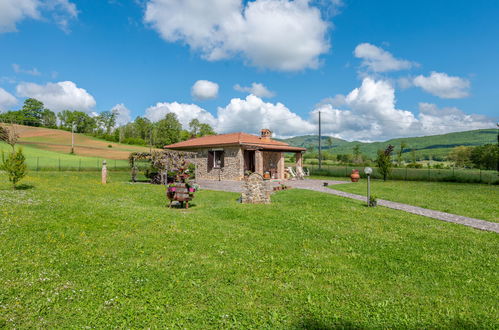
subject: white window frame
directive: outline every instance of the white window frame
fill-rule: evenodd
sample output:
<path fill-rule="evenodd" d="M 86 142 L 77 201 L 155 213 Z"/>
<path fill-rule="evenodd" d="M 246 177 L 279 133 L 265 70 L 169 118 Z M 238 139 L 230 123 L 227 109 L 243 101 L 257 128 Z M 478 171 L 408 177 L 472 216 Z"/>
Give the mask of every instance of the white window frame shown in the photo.
<path fill-rule="evenodd" d="M 224 151 L 223 149 L 214 149 L 216 150 L 212 150 L 213 154 L 213 168 L 217 169 L 221 169 L 222 159 Z M 217 154 L 218 156 L 218 163 L 217 160 Z"/>

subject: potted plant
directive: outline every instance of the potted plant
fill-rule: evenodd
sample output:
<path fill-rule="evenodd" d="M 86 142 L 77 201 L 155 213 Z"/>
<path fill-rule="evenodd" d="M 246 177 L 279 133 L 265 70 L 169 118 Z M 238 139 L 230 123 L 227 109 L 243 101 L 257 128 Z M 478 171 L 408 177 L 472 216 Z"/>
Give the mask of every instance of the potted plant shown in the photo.
<path fill-rule="evenodd" d="M 350 177 L 352 182 L 358 182 L 360 178 L 359 171 L 360 170 L 354 169 L 353 169 L 351 174 Z"/>
<path fill-rule="evenodd" d="M 377 197 L 375 195 L 371 195 L 369 198 L 369 206 L 372 207 L 376 207 L 377 205 Z"/>

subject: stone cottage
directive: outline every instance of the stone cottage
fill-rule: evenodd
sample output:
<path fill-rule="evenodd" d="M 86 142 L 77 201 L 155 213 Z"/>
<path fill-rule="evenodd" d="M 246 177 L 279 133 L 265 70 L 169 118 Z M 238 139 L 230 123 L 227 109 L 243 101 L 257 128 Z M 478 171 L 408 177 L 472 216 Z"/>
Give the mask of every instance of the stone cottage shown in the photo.
<path fill-rule="evenodd" d="M 271 139 L 272 132 L 267 129 L 262 129 L 260 136 L 253 135 L 241 132 L 200 137 L 165 146 L 166 149 L 196 152 L 196 158 L 188 160 L 196 164 L 197 174 L 197 178 L 201 179 L 222 180 L 241 180 L 249 173 L 258 173 L 263 176 L 275 179 L 285 179 L 285 166 L 284 153 L 294 153 L 297 167 L 302 167 L 302 153 L 307 150 L 305 148 L 293 147 L 285 143 Z"/>

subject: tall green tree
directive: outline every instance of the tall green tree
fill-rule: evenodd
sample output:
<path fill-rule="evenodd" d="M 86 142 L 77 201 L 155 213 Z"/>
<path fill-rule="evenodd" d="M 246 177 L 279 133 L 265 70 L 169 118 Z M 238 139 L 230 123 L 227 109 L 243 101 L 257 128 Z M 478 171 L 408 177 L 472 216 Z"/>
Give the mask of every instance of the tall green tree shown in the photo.
<path fill-rule="evenodd" d="M 189 124 L 189 132 L 192 137 L 199 137 L 216 134 L 214 130 L 210 125 L 206 123 L 202 123 L 197 119 L 193 119 Z"/>
<path fill-rule="evenodd" d="M 175 114 L 173 113 L 168 113 L 165 118 L 159 121 L 155 125 L 155 136 L 154 143 L 156 147 L 160 148 L 166 145 L 175 143 L 180 141 L 181 135 L 182 127 Z"/>
<path fill-rule="evenodd" d="M 56 114 L 52 111 L 48 109 L 44 109 L 41 114 L 41 116 L 40 120 L 41 126 L 49 128 L 57 128 L 57 119 Z"/>
<path fill-rule="evenodd" d="M 378 150 L 377 155 L 376 162 L 378 169 L 380 173 L 383 177 L 383 179 L 385 182 L 388 176 L 391 171 L 392 165 L 391 155 L 395 146 L 389 144 L 385 150 Z"/>
<path fill-rule="evenodd" d="M 40 101 L 33 98 L 27 98 L 24 102 L 21 112 L 24 118 L 24 124 L 31 126 L 41 126 L 41 122 L 42 114 L 44 110 L 44 104 Z"/>
<path fill-rule="evenodd" d="M 145 141 L 149 141 L 151 133 L 153 126 L 150 120 L 144 117 L 143 117 L 138 116 L 135 120 L 133 124 L 134 129 L 136 136 L 132 136 L 134 137 L 143 139 Z"/>
<path fill-rule="evenodd" d="M 101 126 L 105 129 L 106 133 L 106 134 L 110 134 L 113 128 L 115 127 L 116 123 L 116 119 L 117 115 L 116 112 L 108 111 L 102 111 L 97 118 L 97 120 L 100 126 Z"/>

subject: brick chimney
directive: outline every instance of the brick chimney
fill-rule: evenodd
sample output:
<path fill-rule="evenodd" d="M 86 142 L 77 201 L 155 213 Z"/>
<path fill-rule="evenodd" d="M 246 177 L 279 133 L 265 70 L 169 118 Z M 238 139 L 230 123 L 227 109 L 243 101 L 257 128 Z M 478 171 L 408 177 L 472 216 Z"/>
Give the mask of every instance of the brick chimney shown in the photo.
<path fill-rule="evenodd" d="M 271 131 L 268 129 L 261 129 L 260 133 L 261 133 L 260 139 L 265 140 L 270 140 L 270 139 L 272 135 L 272 131 Z"/>

